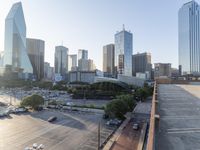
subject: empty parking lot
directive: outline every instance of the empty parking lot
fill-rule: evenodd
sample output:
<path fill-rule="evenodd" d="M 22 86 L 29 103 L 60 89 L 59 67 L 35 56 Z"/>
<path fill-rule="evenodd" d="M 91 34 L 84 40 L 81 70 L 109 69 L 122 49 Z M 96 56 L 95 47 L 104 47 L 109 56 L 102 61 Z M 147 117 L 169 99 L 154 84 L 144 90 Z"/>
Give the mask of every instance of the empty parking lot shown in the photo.
<path fill-rule="evenodd" d="M 160 119 L 158 122 L 156 130 L 157 134 L 156 135 L 156 149 L 161 150 L 191 150 L 195 149 L 196 150 L 200 148 L 200 105 L 200 86 L 196 85 L 184 85 L 160 84 L 158 87 L 158 102 Z"/>

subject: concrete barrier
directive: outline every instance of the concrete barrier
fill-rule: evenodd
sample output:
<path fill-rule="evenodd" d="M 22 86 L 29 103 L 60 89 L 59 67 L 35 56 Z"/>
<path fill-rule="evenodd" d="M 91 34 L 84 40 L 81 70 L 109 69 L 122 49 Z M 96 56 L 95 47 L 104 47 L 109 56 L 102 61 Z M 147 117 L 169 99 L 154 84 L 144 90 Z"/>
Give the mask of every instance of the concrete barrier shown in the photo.
<path fill-rule="evenodd" d="M 143 124 L 143 125 L 140 136 L 138 145 L 137 150 L 143 150 L 143 149 L 145 138 L 146 133 L 147 129 L 147 123 Z"/>

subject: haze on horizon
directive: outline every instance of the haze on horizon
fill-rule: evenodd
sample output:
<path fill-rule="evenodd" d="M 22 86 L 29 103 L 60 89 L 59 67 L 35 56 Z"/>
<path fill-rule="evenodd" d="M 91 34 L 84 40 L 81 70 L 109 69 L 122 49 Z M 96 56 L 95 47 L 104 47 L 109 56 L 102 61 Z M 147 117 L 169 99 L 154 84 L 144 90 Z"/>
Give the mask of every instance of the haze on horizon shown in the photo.
<path fill-rule="evenodd" d="M 150 52 L 152 55 L 152 63 L 159 62 L 168 63 L 172 63 L 172 66 L 177 68 L 178 64 L 178 10 L 187 0 L 174 0 L 162 1 L 158 0 L 150 1 L 128 0 L 124 1 L 120 0 L 103 0 L 99 1 L 83 0 L 59 0 L 55 1 L 43 0 L 21 0 L 23 7 L 27 30 L 27 37 L 41 39 L 45 41 L 45 61 L 50 62 L 53 67 L 54 63 L 54 56 L 55 46 L 64 44 L 63 45 L 69 48 L 69 54 L 77 54 L 78 49 L 87 49 L 89 54 L 89 58 L 93 59 L 98 69 L 102 70 L 102 50 L 104 45 L 114 43 L 114 34 L 118 31 L 122 30 L 122 25 L 125 24 L 125 29 L 133 33 L 133 54 L 140 52 Z M 1 8 L 0 19 L 0 51 L 4 51 L 4 29 L 5 19 L 13 3 L 20 1 L 18 0 L 1 0 L 0 3 Z M 197 1 L 199 4 L 199 0 L 195 0 Z"/>

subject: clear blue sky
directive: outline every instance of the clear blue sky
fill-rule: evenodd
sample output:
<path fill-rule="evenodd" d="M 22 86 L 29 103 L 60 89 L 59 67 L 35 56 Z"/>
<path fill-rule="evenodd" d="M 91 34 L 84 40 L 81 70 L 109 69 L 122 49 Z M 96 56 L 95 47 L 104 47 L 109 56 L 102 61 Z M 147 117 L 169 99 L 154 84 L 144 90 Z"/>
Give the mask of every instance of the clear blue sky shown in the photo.
<path fill-rule="evenodd" d="M 133 33 L 133 54 L 146 51 L 152 53 L 152 63 L 159 62 L 166 62 L 172 63 L 173 68 L 178 66 L 178 10 L 182 5 L 184 3 L 190 0 L 22 0 L 22 2 L 27 29 L 27 37 L 45 40 L 46 44 L 45 55 L 45 60 L 51 63 L 52 67 L 54 64 L 54 52 L 55 46 L 63 43 L 63 45 L 69 48 L 69 53 L 72 54 L 77 53 L 77 49 L 88 49 L 89 53 L 89 58 L 93 59 L 98 69 L 102 70 L 102 46 L 114 42 L 114 34 L 118 31 L 122 29 L 122 24 L 125 24 L 125 28 Z M 3 50 L 4 46 L 4 24 L 5 18 L 11 7 L 14 2 L 19 2 L 16 0 L 1 0 L 0 3 L 1 8 L 0 13 L 0 50 Z"/>

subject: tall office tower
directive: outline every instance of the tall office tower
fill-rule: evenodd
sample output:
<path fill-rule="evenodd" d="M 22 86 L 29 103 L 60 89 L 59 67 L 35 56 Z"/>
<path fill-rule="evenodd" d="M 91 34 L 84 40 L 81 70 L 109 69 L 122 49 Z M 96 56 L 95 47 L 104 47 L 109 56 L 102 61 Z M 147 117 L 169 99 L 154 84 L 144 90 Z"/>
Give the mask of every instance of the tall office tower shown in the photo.
<path fill-rule="evenodd" d="M 114 74 L 114 70 L 115 72 L 114 67 L 114 63 L 115 53 L 115 49 L 114 44 L 110 44 L 103 46 L 103 71 L 106 76 L 108 76 L 112 77 Z"/>
<path fill-rule="evenodd" d="M 54 65 L 55 69 L 55 74 L 59 74 L 63 77 L 65 78 L 66 76 L 67 71 L 68 73 L 68 48 L 67 48 L 63 46 L 56 46 L 55 49 L 55 65 L 54 63 L 55 67 Z"/>
<path fill-rule="evenodd" d="M 24 73 L 33 73 L 33 69 L 27 53 L 26 46 L 26 26 L 23 11 L 21 2 L 20 2 L 13 4 L 13 5 L 6 18 L 5 23 L 5 30 L 4 57 L 3 66 L 6 67 L 7 65 L 17 69 L 22 69 Z"/>
<path fill-rule="evenodd" d="M 79 49 L 78 52 L 78 60 L 81 59 L 88 59 L 88 51 L 83 49 Z"/>
<path fill-rule="evenodd" d="M 117 73 L 120 74 L 124 74 L 126 76 L 132 76 L 132 44 L 132 33 L 129 32 L 125 30 L 124 26 L 123 29 L 123 30 L 115 34 L 115 65 L 117 68 Z"/>
<path fill-rule="evenodd" d="M 44 76 L 44 58 L 45 42 L 43 40 L 37 39 L 33 39 L 27 38 L 26 41 L 26 45 L 28 53 L 29 58 L 33 67 L 33 74 L 37 80 L 41 80 Z"/>
<path fill-rule="evenodd" d="M 155 63 L 154 66 L 155 70 L 154 71 L 154 78 L 160 77 L 163 76 L 171 77 L 171 70 L 172 72 L 171 68 L 171 64 L 169 63 Z"/>
<path fill-rule="evenodd" d="M 88 71 L 93 71 L 97 68 L 96 67 L 93 60 L 92 59 L 88 59 Z"/>
<path fill-rule="evenodd" d="M 75 54 L 71 55 L 68 55 L 68 70 L 71 71 L 76 71 L 77 69 L 77 55 Z"/>
<path fill-rule="evenodd" d="M 45 80 L 49 80 L 52 81 L 53 79 L 54 72 L 54 68 L 50 66 L 50 63 L 46 62 L 44 62 L 44 78 Z"/>
<path fill-rule="evenodd" d="M 146 73 L 148 72 L 150 76 L 151 74 L 152 68 L 151 59 L 151 55 L 152 54 L 148 53 L 144 52 L 146 53 L 139 53 L 132 56 L 132 62 L 133 72 L 133 76 L 136 76 L 136 73 Z"/>
<path fill-rule="evenodd" d="M 178 15 L 178 25 L 179 51 L 179 65 L 181 66 L 182 70 L 182 74 L 189 74 L 200 73 L 200 8 L 198 4 L 198 3 L 193 0 L 189 2 L 184 4 L 179 10 Z"/>

